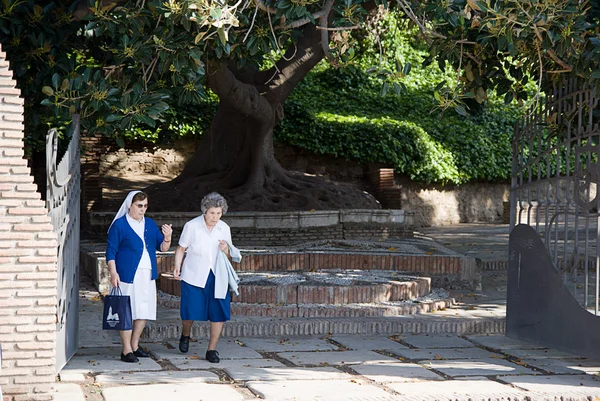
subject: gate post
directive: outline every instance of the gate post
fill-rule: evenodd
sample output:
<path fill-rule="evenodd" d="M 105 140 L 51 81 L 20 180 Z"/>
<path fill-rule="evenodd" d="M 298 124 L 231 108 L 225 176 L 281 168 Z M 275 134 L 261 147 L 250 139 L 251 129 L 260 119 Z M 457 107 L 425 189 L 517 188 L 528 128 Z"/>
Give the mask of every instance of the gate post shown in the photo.
<path fill-rule="evenodd" d="M 45 204 L 41 199 L 24 156 L 23 145 L 23 101 L 13 79 L 5 53 L 0 49 L 0 346 L 2 350 L 2 367 L 0 371 L 0 386 L 6 400 L 15 401 L 36 400 L 53 400 L 52 389 L 55 379 L 57 274 L 56 270 L 57 242 Z"/>

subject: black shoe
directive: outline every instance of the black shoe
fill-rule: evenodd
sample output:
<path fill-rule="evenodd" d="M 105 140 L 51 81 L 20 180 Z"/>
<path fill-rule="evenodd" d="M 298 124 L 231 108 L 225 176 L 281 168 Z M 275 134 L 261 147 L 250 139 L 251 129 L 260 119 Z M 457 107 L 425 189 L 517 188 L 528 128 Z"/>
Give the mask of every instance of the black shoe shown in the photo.
<path fill-rule="evenodd" d="M 180 338 L 179 343 L 179 348 L 180 352 L 185 353 L 187 353 L 189 349 L 190 336 L 186 336 L 182 335 Z"/>
<path fill-rule="evenodd" d="M 151 354 L 140 347 L 138 347 L 133 353 L 136 357 L 147 358 L 151 356 Z"/>
<path fill-rule="evenodd" d="M 125 362 L 132 363 L 138 362 L 139 360 L 133 352 L 131 352 L 126 355 L 125 356 L 122 352 L 120 358 L 120 359 Z"/>
<path fill-rule="evenodd" d="M 213 363 L 219 363 L 220 361 L 219 355 L 217 351 L 215 350 L 208 350 L 206 353 L 205 358 L 208 362 Z"/>

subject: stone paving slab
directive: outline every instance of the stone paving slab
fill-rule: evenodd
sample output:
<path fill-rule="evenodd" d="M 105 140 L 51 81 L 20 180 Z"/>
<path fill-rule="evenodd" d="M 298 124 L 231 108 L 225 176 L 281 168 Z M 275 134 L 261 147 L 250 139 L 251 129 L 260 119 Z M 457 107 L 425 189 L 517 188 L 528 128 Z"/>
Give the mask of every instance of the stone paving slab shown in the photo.
<path fill-rule="evenodd" d="M 398 362 L 398 359 L 379 354 L 371 351 L 332 351 L 328 352 L 290 352 L 278 353 L 279 356 L 297 365 L 345 365 L 360 364 L 383 363 Z"/>
<path fill-rule="evenodd" d="M 579 397 L 583 399 L 590 396 L 592 400 L 595 397 L 600 397 L 600 378 L 588 375 L 554 375 L 550 376 L 538 375 L 523 375 L 521 376 L 512 376 L 502 377 L 501 380 L 515 386 L 541 394 L 547 394 L 554 395 L 558 400 L 562 396 L 566 399 L 570 399 L 564 396 Z"/>
<path fill-rule="evenodd" d="M 85 397 L 83 392 L 81 388 L 78 384 L 66 383 L 56 383 L 54 386 L 54 390 L 53 394 L 54 398 L 54 401 L 85 401 Z"/>
<path fill-rule="evenodd" d="M 337 369 L 329 367 L 307 368 L 296 368 L 292 367 L 274 368 L 247 368 L 246 367 L 229 367 L 225 369 L 228 375 L 237 381 L 260 381 L 283 380 L 341 380 L 354 378 L 350 374 L 342 372 Z"/>
<path fill-rule="evenodd" d="M 353 365 L 352 369 L 369 379 L 379 383 L 400 382 L 408 382 L 418 380 L 443 380 L 443 377 L 432 372 L 417 364 L 407 363 L 385 363 L 387 364 L 373 365 Z"/>
<path fill-rule="evenodd" d="M 103 384 L 124 384 L 131 385 L 168 383 L 166 384 L 187 383 L 219 382 L 219 377 L 214 373 L 206 371 L 161 371 L 157 372 L 126 372 L 118 374 L 102 374 L 95 377 L 95 382 Z"/>
<path fill-rule="evenodd" d="M 402 341 L 407 343 L 414 347 L 427 349 L 434 348 L 464 348 L 475 347 L 475 345 L 455 335 L 405 335 L 401 335 L 396 337 Z"/>
<path fill-rule="evenodd" d="M 168 346 L 163 343 L 151 344 L 146 347 L 157 359 L 167 359 L 172 360 L 178 358 L 184 359 L 190 356 L 197 356 L 204 359 L 208 345 L 208 340 L 199 340 L 190 343 L 189 352 L 184 354 L 179 351 L 178 342 L 167 342 Z M 245 347 L 232 340 L 222 339 L 218 344 L 217 348 L 220 359 L 252 359 L 261 358 L 261 355 L 249 347 Z"/>
<path fill-rule="evenodd" d="M 544 359 L 548 358 L 553 359 L 557 358 L 558 359 L 562 358 L 573 359 L 579 358 L 578 356 L 564 352 L 554 349 L 506 349 L 502 350 L 505 354 L 510 355 L 516 357 L 520 359 Z"/>
<path fill-rule="evenodd" d="M 85 374 L 81 373 L 71 373 L 67 371 L 61 371 L 59 375 L 60 381 L 63 382 L 82 382 L 86 380 L 86 378 Z"/>
<path fill-rule="evenodd" d="M 190 384 L 174 384 L 136 385 L 105 388 L 102 392 L 105 401 L 120 401 L 129 400 L 152 401 L 163 401 L 167 400 L 178 401 L 222 400 L 233 401 L 243 401 L 243 395 L 230 386 L 219 384 L 192 383 Z"/>
<path fill-rule="evenodd" d="M 416 401 L 445 401 L 449 400 L 456 401 L 462 401 L 525 400 L 526 392 L 483 378 L 471 378 L 468 380 L 459 380 L 428 382 L 402 383 L 390 383 L 385 386 L 395 391 L 401 395 L 397 400 Z"/>
<path fill-rule="evenodd" d="M 233 368 L 240 367 L 254 367 L 258 368 L 277 367 L 284 367 L 285 365 L 278 361 L 273 359 L 254 359 L 232 360 L 221 360 L 221 362 L 217 364 L 210 363 L 203 359 L 189 359 L 176 358 L 174 359 L 168 359 L 172 364 L 178 368 L 184 370 L 218 368 L 223 369 L 231 367 Z"/>
<path fill-rule="evenodd" d="M 408 349 L 408 347 L 390 339 L 385 336 L 379 336 L 341 335 L 336 335 L 330 338 L 349 349 L 356 350 L 388 350 L 392 351 L 404 349 Z"/>
<path fill-rule="evenodd" d="M 123 346 L 119 345 L 111 345 L 109 346 L 105 346 L 93 347 L 89 346 L 83 347 L 78 348 L 74 356 L 88 356 L 92 357 L 99 356 L 120 356 L 121 351 Z"/>
<path fill-rule="evenodd" d="M 456 359 L 482 359 L 496 357 L 505 357 L 480 348 L 462 348 L 452 349 L 441 348 L 437 349 L 406 349 L 394 352 L 399 356 L 417 361 L 436 359 L 434 360 L 443 359 L 453 360 Z"/>
<path fill-rule="evenodd" d="M 493 359 L 470 360 L 438 360 L 420 361 L 419 363 L 424 366 L 435 369 L 451 377 L 462 376 L 480 376 L 503 375 L 526 374 L 534 373 L 533 371 L 522 366 L 507 361 L 502 359 Z"/>
<path fill-rule="evenodd" d="M 571 359 L 559 359 L 547 358 L 545 359 L 522 359 L 521 362 L 542 369 L 551 373 L 562 374 L 600 374 L 600 363 L 591 360 Z"/>
<path fill-rule="evenodd" d="M 270 338 L 266 339 L 262 338 L 245 338 L 241 339 L 242 343 L 251 349 L 270 352 L 303 351 L 323 351 L 338 350 L 338 347 L 322 339 L 314 338 L 281 337 L 279 338 Z"/>
<path fill-rule="evenodd" d="M 359 400 L 363 401 L 385 399 L 392 399 L 389 393 L 382 389 L 369 384 L 363 381 L 351 379 L 353 380 L 308 380 L 272 381 L 255 381 L 247 382 L 247 387 L 268 401 L 297 401 L 312 400 L 342 401 Z"/>
<path fill-rule="evenodd" d="M 135 363 L 127 363 L 120 360 L 120 346 L 117 352 L 113 349 L 98 348 L 85 350 L 86 355 L 80 355 L 79 350 L 62 370 L 61 373 L 74 374 L 80 374 L 110 372 L 133 371 L 153 371 L 162 369 L 160 365 L 150 358 L 139 358 L 139 362 Z"/>
<path fill-rule="evenodd" d="M 474 342 L 483 346 L 506 351 L 506 350 L 511 349 L 543 349 L 548 347 L 546 347 L 530 343 L 507 337 L 503 335 L 467 335 L 465 337 Z"/>

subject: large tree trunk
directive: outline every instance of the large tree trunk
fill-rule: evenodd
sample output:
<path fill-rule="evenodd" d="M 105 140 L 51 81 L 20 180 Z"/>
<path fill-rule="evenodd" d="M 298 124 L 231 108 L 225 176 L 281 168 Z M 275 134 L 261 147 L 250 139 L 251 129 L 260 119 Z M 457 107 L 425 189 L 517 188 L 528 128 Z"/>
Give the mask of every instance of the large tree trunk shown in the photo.
<path fill-rule="evenodd" d="M 208 73 L 208 86 L 220 97 L 220 103 L 208 134 L 202 140 L 195 155 L 180 175 L 169 183 L 152 186 L 146 189 L 152 199 L 153 210 L 199 210 L 201 198 L 209 192 L 218 191 L 228 199 L 230 210 L 270 211 L 354 208 L 379 208 L 377 201 L 371 196 L 352 186 L 328 181 L 318 177 L 311 177 L 285 171 L 275 159 L 273 147 L 273 129 L 283 116 L 283 104 L 295 86 L 324 56 L 320 41 L 320 33 L 311 25 L 305 29 L 304 35 L 292 50 L 270 71 L 236 71 L 221 65 Z"/>

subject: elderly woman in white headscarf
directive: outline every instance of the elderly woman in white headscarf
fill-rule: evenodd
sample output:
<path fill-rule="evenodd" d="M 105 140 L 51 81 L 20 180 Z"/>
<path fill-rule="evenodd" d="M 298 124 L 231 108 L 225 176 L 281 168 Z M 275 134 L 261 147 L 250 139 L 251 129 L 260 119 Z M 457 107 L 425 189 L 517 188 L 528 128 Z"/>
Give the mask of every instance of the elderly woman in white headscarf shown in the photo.
<path fill-rule="evenodd" d="M 144 216 L 148 206 L 148 195 L 140 191 L 132 191 L 128 195 L 109 227 L 106 255 L 106 259 L 110 275 L 110 281 L 113 288 L 119 287 L 124 296 L 129 294 L 132 308 L 133 330 L 120 331 L 122 346 L 121 360 L 125 362 L 137 362 L 139 357 L 150 357 L 149 353 L 139 347 L 139 340 L 147 320 L 156 320 L 156 285 L 155 281 L 158 275 L 156 257 L 156 250 L 164 252 L 169 249 L 172 233 L 171 225 L 162 225 L 160 230 L 153 220 Z"/>

